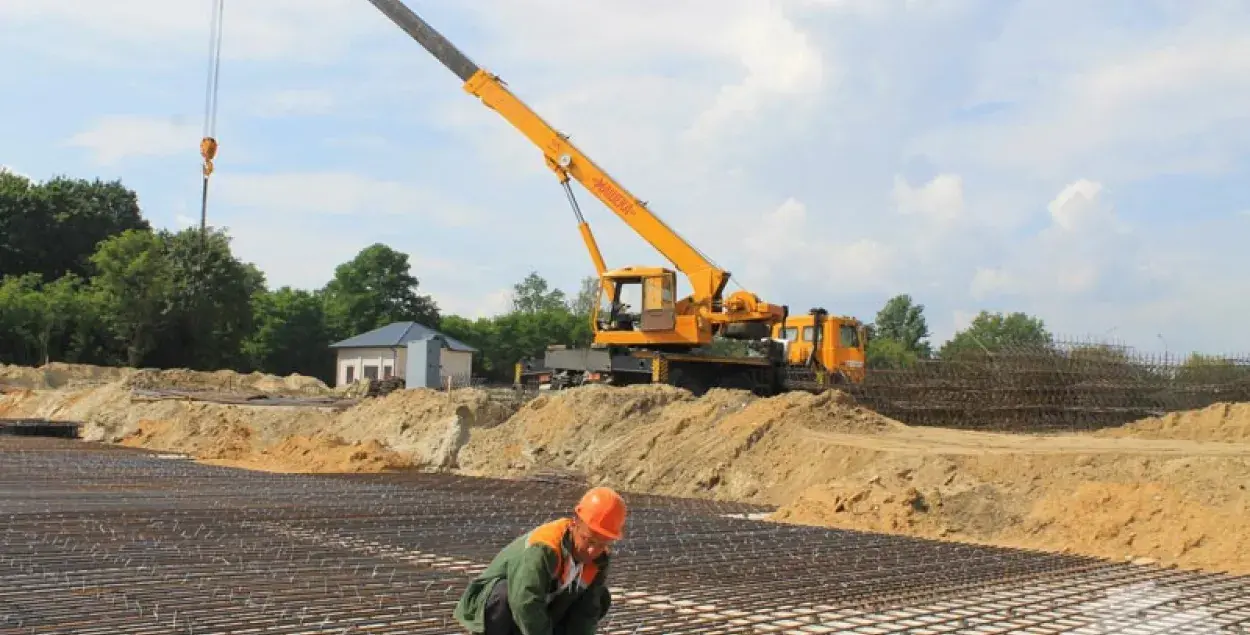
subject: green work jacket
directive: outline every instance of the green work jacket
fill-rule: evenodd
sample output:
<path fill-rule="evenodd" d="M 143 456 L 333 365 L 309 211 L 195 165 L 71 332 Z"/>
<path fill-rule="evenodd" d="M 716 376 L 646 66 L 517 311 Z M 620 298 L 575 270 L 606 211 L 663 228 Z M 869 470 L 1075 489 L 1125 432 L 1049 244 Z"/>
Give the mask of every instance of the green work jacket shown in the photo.
<path fill-rule="evenodd" d="M 598 621 L 608 612 L 610 596 L 605 583 L 610 557 L 606 551 L 593 562 L 585 564 L 576 580 L 565 581 L 574 562 L 572 535 L 568 530 L 572 520 L 565 518 L 544 524 L 518 537 L 500 551 L 484 571 L 471 581 L 456 605 L 454 616 L 463 627 L 474 633 L 484 633 L 484 613 L 486 602 L 498 580 L 507 578 L 508 602 L 514 621 L 524 635 L 594 635 Z M 562 581 L 567 583 L 561 590 Z"/>

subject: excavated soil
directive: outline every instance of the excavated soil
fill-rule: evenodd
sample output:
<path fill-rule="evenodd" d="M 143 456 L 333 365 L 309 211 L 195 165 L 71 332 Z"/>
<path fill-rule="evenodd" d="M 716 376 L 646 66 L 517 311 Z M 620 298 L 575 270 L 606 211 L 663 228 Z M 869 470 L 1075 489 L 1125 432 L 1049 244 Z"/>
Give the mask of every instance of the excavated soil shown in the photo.
<path fill-rule="evenodd" d="M 38 390 L 97 386 L 120 381 L 127 388 L 159 390 L 208 391 L 285 395 L 326 396 L 333 393 L 321 380 L 297 374 L 281 377 L 259 373 L 242 374 L 229 370 L 206 372 L 177 369 L 161 370 L 105 367 L 55 362 L 36 368 L 0 364 L 0 386 Z"/>
<path fill-rule="evenodd" d="M 700 398 L 668 386 L 588 387 L 540 396 L 524 403 L 484 390 L 403 390 L 347 408 L 233 405 L 182 400 L 136 400 L 132 387 L 268 394 L 329 394 L 330 390 L 304 379 L 179 371 L 76 370 L 65 365 L 54 369 L 2 369 L 9 388 L 0 398 L 0 415 L 83 421 L 86 438 L 189 455 L 216 464 L 283 472 L 360 472 L 419 469 L 508 477 L 557 472 L 636 491 L 776 505 L 772 520 L 1072 553 L 1250 574 L 1250 493 L 1250 404 L 1228 404 L 1146 420 L 1098 433 L 1042 436 L 994 434 L 906 426 L 859 406 L 843 393 L 794 393 L 767 399 L 736 391 L 715 390 Z"/>
<path fill-rule="evenodd" d="M 1115 438 L 1184 439 L 1207 441 L 1236 442 L 1250 442 L 1250 403 L 1220 403 L 1198 410 L 1169 413 L 1163 416 L 1144 419 L 1122 427 L 1098 432 L 1100 436 Z"/>

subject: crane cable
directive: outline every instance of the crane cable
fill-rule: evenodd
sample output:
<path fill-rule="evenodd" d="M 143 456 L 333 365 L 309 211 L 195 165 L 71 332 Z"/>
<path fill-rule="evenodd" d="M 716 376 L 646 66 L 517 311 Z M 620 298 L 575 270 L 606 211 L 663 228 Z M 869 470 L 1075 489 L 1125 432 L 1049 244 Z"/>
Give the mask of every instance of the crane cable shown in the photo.
<path fill-rule="evenodd" d="M 216 131 L 217 103 L 220 69 L 222 30 L 222 15 L 224 7 L 224 0 L 213 0 L 213 9 L 210 27 L 209 58 L 205 99 L 205 111 L 203 137 L 200 143 L 200 151 L 203 158 L 203 174 L 200 227 L 202 245 L 206 229 L 206 216 L 209 179 L 214 169 L 213 163 L 218 149 L 218 143 L 215 137 Z"/>

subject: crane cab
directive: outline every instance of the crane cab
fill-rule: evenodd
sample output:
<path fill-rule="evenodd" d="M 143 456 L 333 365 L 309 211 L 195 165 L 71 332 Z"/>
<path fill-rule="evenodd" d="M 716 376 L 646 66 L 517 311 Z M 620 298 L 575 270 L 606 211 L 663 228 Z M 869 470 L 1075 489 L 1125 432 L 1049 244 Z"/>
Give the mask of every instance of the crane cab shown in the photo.
<path fill-rule="evenodd" d="M 813 365 L 838 379 L 857 383 L 863 380 L 865 369 L 866 345 L 865 329 L 859 320 L 845 316 L 830 316 L 818 309 L 807 315 L 789 316 L 784 324 L 778 323 L 773 326 L 772 337 L 785 345 L 787 365 L 804 366 Z"/>
<path fill-rule="evenodd" d="M 681 347 L 696 347 L 711 342 L 711 334 L 704 320 L 695 315 L 682 314 L 687 301 L 676 299 L 677 279 L 675 270 L 659 267 L 625 267 L 604 272 L 601 276 L 599 299 L 592 320 L 596 345 L 651 345 Z"/>

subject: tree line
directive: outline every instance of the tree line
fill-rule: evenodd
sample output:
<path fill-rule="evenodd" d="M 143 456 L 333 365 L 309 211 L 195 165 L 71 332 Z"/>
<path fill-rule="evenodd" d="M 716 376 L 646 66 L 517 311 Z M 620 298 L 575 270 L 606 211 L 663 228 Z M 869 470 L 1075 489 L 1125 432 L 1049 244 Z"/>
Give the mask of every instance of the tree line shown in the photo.
<path fill-rule="evenodd" d="M 599 291 L 594 277 L 584 278 L 573 294 L 554 287 L 534 271 L 514 285 L 511 309 L 496 316 L 474 319 L 442 313 L 435 298 L 423 293 L 406 255 L 382 244 L 369 245 L 335 269 L 332 278 L 320 289 L 270 288 L 262 271 L 232 254 L 228 233 L 218 229 L 155 230 L 143 216 L 136 193 L 119 182 L 58 177 L 42 182 L 0 171 L 0 362 L 32 366 L 54 361 L 107 365 L 213 370 L 224 368 L 280 374 L 299 373 L 333 381 L 335 359 L 329 344 L 396 321 L 416 321 L 476 347 L 475 375 L 504 380 L 510 377 L 516 360 L 539 355 L 550 344 L 587 345 L 592 337 L 589 321 Z M 983 313 L 934 351 L 922 306 L 905 293 L 889 300 L 868 326 L 868 365 L 874 368 L 903 368 L 923 359 L 946 358 L 1010 345 L 1048 342 L 1052 338 L 1041 319 L 1019 313 Z"/>
<path fill-rule="evenodd" d="M 491 318 L 473 319 L 443 314 L 434 298 L 422 292 L 406 255 L 380 243 L 363 248 L 354 258 L 337 266 L 332 279 L 319 289 L 270 288 L 262 271 L 232 254 L 228 232 L 216 229 L 155 230 L 142 214 L 136 193 L 117 181 L 87 180 L 59 176 L 40 183 L 8 172 L 0 172 L 0 363 L 36 366 L 52 361 L 103 365 L 211 370 L 223 368 L 281 374 L 300 373 L 331 381 L 335 373 L 331 343 L 397 321 L 413 320 L 479 347 L 475 372 L 505 379 L 519 357 L 538 354 L 549 344 L 587 344 L 590 338 L 589 315 L 596 295 L 592 279 L 570 299 L 534 272 L 516 284 L 512 310 Z"/>

